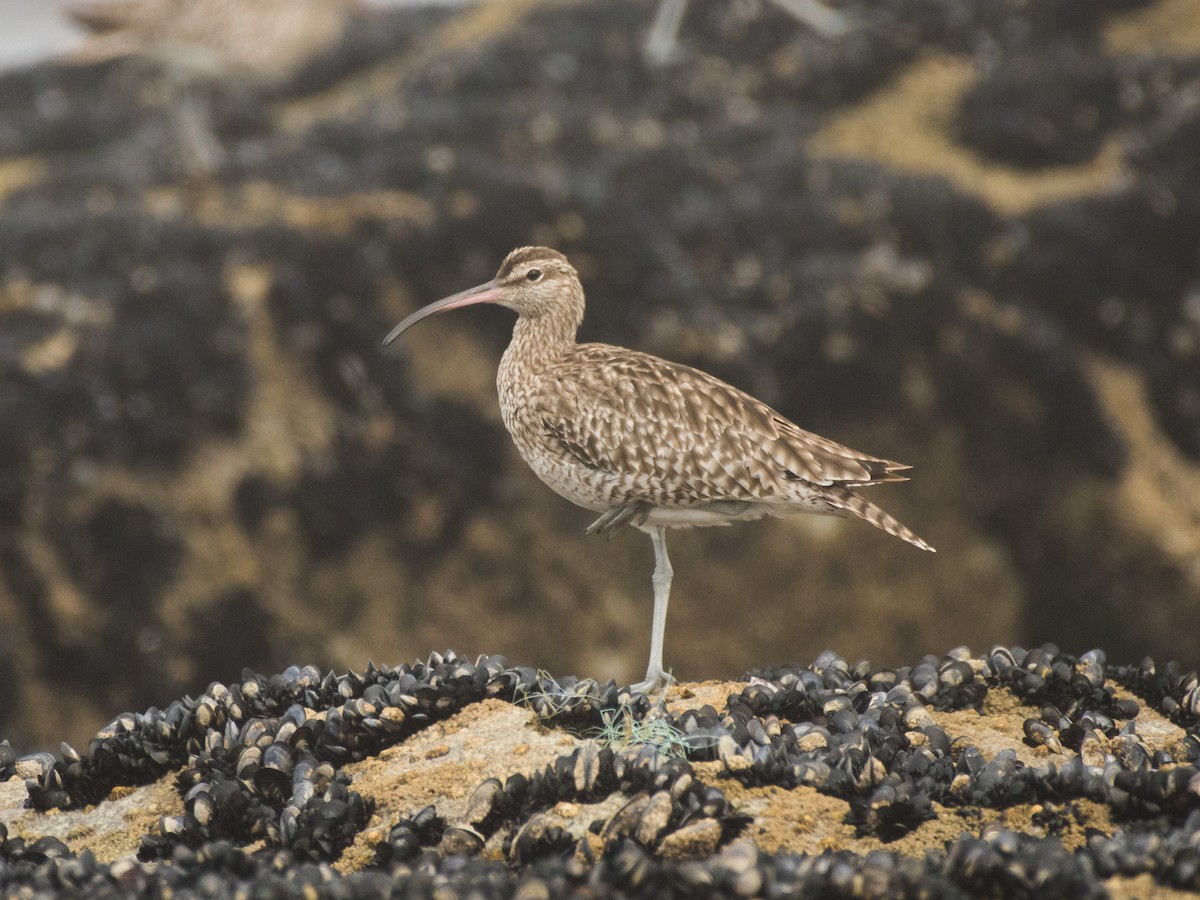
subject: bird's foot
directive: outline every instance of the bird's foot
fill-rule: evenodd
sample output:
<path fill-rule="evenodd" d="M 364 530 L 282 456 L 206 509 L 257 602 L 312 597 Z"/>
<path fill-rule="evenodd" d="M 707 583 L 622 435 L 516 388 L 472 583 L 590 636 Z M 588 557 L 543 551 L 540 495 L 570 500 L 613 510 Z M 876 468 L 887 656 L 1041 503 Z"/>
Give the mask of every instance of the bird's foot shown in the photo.
<path fill-rule="evenodd" d="M 602 515 L 585 530 L 585 534 L 602 534 L 611 539 L 615 532 L 628 523 L 639 526 L 646 523 L 652 506 L 642 500 L 634 503 L 612 509 Z"/>
<path fill-rule="evenodd" d="M 643 681 L 630 685 L 629 689 L 631 693 L 642 693 L 648 696 L 661 689 L 665 691 L 675 680 L 671 674 L 660 671 L 648 671 L 646 677 Z"/>

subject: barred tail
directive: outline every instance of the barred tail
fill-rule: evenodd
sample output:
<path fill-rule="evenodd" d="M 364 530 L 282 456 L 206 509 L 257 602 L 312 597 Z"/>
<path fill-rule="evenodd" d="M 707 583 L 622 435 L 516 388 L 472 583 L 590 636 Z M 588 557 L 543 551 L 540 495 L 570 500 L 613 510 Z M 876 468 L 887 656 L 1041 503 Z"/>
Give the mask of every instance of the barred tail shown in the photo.
<path fill-rule="evenodd" d="M 878 507 L 849 490 L 841 487 L 828 487 L 822 489 L 822 496 L 835 508 L 862 519 L 886 532 L 903 540 L 921 549 L 931 552 L 937 551 L 907 527 Z"/>

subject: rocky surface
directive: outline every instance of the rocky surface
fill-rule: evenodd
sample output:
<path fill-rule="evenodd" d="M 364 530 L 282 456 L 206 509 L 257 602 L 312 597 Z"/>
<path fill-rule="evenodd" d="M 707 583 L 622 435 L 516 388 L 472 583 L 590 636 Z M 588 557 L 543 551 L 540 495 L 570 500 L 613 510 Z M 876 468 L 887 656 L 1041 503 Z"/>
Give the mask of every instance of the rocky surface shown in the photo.
<path fill-rule="evenodd" d="M 184 177 L 158 72 L 133 60 L 84 69 L 52 64 L 0 76 L 0 679 L 9 687 L 0 728 L 21 751 L 86 740 L 112 709 L 158 706 L 248 666 L 269 672 L 299 658 L 326 667 L 414 655 L 434 646 L 503 650 L 554 669 L 625 678 L 640 674 L 648 633 L 650 546 L 639 534 L 603 544 L 580 535 L 590 518 L 554 496 L 520 465 L 498 421 L 492 378 L 510 323 L 499 310 L 427 324 L 392 355 L 379 351 L 380 336 L 414 306 L 487 278 L 512 246 L 538 241 L 564 249 L 580 267 L 591 302 L 583 336 L 633 346 L 706 368 L 767 400 L 799 423 L 863 450 L 916 465 L 914 482 L 875 498 L 940 549 L 934 560 L 853 523 L 819 519 L 680 534 L 671 547 L 677 574 L 666 660 L 682 678 L 733 676 L 762 661 L 813 655 L 825 645 L 899 666 L 902 648 L 1054 640 L 1065 648 L 1200 661 L 1191 615 L 1200 599 L 1200 170 L 1200 13 L 1188 0 L 1107 0 L 1090 4 L 917 0 L 838 4 L 854 27 L 837 37 L 812 34 L 774 3 L 691 2 L 671 65 L 650 65 L 640 49 L 656 4 L 526 1 L 461 10 L 401 11 L 350 30 L 342 49 L 267 94 L 228 83 L 212 93 L 213 125 L 226 157 L 211 178 Z"/>
<path fill-rule="evenodd" d="M 654 701 L 607 684 L 509 667 L 504 658 L 435 655 L 426 662 L 340 674 L 296 667 L 266 678 L 247 670 L 236 684 L 211 683 L 201 695 L 114 719 L 81 751 L 18 756 L 0 743 L 0 798 L 0 891 L 23 896 L 206 895 L 372 897 L 380 896 L 603 897 L 899 896 L 1167 897 L 1200 889 L 1200 698 L 1197 676 L 1172 664 L 1109 665 L 1100 650 L 1074 657 L 1048 645 L 1029 650 L 997 646 L 979 658 L 964 647 L 893 670 L 823 652 L 813 663 L 762 669 L 746 681 L 679 684 Z"/>

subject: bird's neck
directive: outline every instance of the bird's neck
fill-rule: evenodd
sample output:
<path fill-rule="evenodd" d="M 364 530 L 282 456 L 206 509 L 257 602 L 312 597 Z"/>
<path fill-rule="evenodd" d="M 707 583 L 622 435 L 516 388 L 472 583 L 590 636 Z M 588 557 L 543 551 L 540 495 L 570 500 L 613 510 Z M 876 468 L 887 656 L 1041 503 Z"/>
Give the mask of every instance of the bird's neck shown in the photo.
<path fill-rule="evenodd" d="M 576 334 L 579 324 L 573 317 L 562 315 L 523 316 L 519 317 L 514 328 L 512 339 L 504 355 L 501 366 L 531 374 L 540 371 L 557 359 L 576 342 Z"/>

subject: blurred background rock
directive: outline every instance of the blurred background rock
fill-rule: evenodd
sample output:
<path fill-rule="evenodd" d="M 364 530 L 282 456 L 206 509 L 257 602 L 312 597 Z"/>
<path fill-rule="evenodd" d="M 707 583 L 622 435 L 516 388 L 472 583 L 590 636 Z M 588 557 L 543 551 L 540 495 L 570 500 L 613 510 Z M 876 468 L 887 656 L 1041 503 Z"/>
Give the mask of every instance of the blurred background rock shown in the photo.
<path fill-rule="evenodd" d="M 623 344 L 711 370 L 834 440 L 915 465 L 913 482 L 871 496 L 939 547 L 933 559 L 856 522 L 815 518 L 682 533 L 672 541 L 677 574 L 666 659 L 682 679 L 736 675 L 756 665 L 813 658 L 823 647 L 893 665 L 956 645 L 1053 641 L 1074 652 L 1101 645 L 1116 662 L 1150 655 L 1200 665 L 1200 6 L 1189 0 L 890 0 L 809 6 L 752 0 L 691 0 L 675 33 L 646 50 L 658 2 L 494 1 L 475 6 L 357 7 L 329 0 L 337 21 L 295 61 L 298 38 L 274 43 L 264 0 L 248 27 L 226 0 L 208 0 L 211 29 L 174 34 L 110 22 L 84 45 L 38 2 L 4 1 L 6 69 L 0 93 L 0 732 L 24 749 L 86 739 L 115 712 L 164 702 L 215 681 L 298 663 L 357 668 L 447 647 L 601 679 L 639 675 L 650 628 L 650 543 L 632 532 L 607 543 L 581 535 L 590 515 L 551 494 L 519 460 L 500 424 L 493 380 L 512 315 L 485 309 L 433 322 L 386 354 L 379 339 L 414 307 L 490 277 L 506 251 L 529 242 L 559 247 L 580 267 L 591 303 L 582 338 Z"/>

